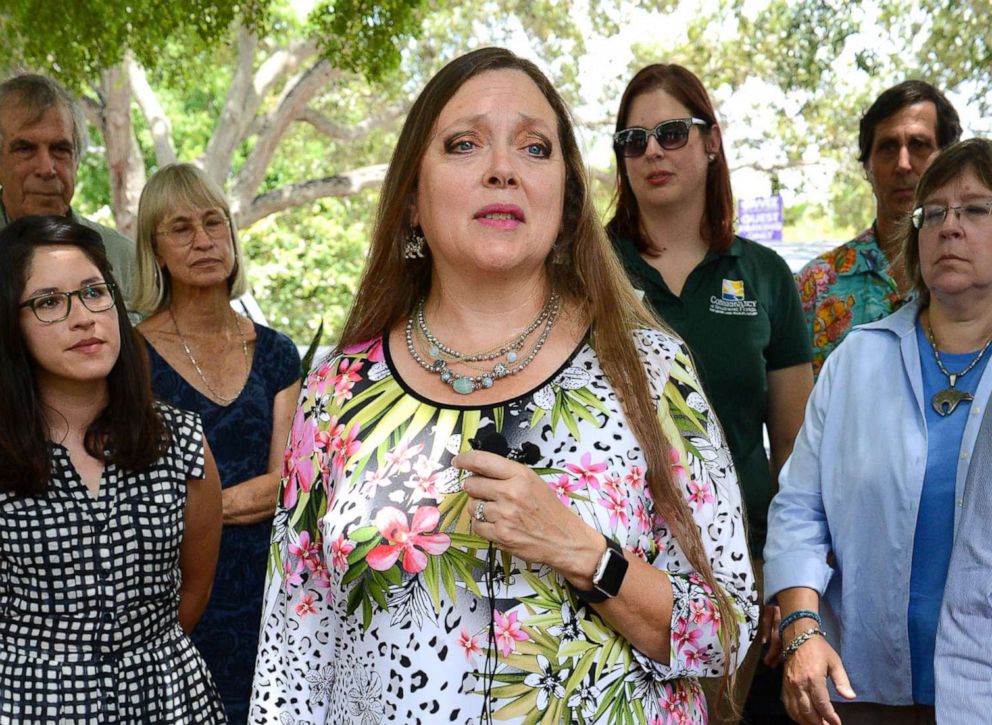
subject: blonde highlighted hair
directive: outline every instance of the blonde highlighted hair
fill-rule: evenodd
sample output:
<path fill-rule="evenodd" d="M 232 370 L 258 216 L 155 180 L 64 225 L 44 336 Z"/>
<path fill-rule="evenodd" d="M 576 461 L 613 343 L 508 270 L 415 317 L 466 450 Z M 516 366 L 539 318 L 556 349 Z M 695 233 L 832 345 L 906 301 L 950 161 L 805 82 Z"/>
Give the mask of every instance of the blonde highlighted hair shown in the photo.
<path fill-rule="evenodd" d="M 144 187 L 139 201 L 137 238 L 136 242 L 137 272 L 130 308 L 146 317 L 167 307 L 171 301 L 171 280 L 167 270 L 163 270 L 156 259 L 155 244 L 156 229 L 167 216 L 180 208 L 218 208 L 223 212 L 229 222 L 235 265 L 227 281 L 230 300 L 239 297 L 247 291 L 247 281 L 242 253 L 237 233 L 224 192 L 197 167 L 188 163 L 168 164 L 153 174 Z"/>

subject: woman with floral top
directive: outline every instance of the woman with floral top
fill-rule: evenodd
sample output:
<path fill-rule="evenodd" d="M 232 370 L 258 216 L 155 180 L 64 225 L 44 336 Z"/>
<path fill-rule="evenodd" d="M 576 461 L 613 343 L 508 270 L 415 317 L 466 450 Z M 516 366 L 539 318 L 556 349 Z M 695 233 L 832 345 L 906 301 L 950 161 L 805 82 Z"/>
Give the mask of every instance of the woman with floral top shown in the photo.
<path fill-rule="evenodd" d="M 683 345 L 653 319 L 626 284 L 596 219 L 567 109 L 540 70 L 503 49 L 483 49 L 454 60 L 426 86 L 407 118 L 385 181 L 369 262 L 337 351 L 316 367 L 305 384 L 286 453 L 251 713 L 253 723 L 573 722 L 704 723 L 707 716 L 697 677 L 728 674 L 753 636 L 757 615 L 735 471 Z"/>

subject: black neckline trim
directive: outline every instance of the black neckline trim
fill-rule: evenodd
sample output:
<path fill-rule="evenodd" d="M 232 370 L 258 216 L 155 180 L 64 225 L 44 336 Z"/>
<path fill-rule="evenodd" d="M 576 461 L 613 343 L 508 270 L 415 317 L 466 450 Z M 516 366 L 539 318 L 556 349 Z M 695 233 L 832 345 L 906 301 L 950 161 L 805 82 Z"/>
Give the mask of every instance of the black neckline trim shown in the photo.
<path fill-rule="evenodd" d="M 465 411 L 470 410 L 483 410 L 506 406 L 533 396 L 536 392 L 548 385 L 573 363 L 574 359 L 589 345 L 591 327 L 584 334 L 574 349 L 560 366 L 547 378 L 532 388 L 525 392 L 508 399 L 473 405 L 463 405 L 443 403 L 431 399 L 416 391 L 399 375 L 392 358 L 389 342 L 389 333 L 384 334 L 382 338 L 385 362 L 390 374 L 406 394 L 425 404 L 441 409 Z"/>

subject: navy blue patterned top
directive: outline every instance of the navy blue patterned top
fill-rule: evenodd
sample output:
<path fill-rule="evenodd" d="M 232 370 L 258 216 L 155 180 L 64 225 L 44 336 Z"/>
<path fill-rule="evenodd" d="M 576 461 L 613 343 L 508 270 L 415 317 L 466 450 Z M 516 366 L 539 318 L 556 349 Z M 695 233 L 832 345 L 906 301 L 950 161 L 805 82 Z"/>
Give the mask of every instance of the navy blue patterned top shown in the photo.
<path fill-rule="evenodd" d="M 288 337 L 262 325 L 255 324 L 257 338 L 249 378 L 237 399 L 227 407 L 219 405 L 194 388 L 172 368 L 150 344 L 146 344 L 149 354 L 154 394 L 160 399 L 180 408 L 198 413 L 220 474 L 222 487 L 226 488 L 265 473 L 268 469 L 274 399 L 278 393 L 294 383 L 300 377 L 300 358 L 296 347 Z M 253 524 L 224 526 L 215 580 L 210 601 L 192 636 L 213 675 L 232 724 L 246 722 L 255 658 L 271 526 L 271 519 Z"/>

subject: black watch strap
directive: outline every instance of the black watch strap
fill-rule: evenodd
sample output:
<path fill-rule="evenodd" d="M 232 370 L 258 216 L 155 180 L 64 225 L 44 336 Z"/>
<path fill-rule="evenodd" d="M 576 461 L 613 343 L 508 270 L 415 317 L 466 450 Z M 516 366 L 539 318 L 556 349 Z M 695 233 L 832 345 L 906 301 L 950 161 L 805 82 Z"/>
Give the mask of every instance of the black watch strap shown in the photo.
<path fill-rule="evenodd" d="M 588 603 L 599 603 L 618 595 L 629 564 L 624 555 L 622 547 L 616 542 L 608 537 L 604 536 L 607 548 L 593 578 L 593 588 L 589 590 L 581 590 L 569 584 L 573 593 L 580 599 Z"/>

